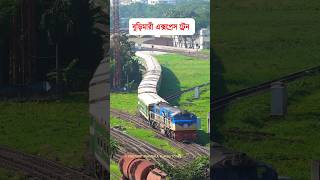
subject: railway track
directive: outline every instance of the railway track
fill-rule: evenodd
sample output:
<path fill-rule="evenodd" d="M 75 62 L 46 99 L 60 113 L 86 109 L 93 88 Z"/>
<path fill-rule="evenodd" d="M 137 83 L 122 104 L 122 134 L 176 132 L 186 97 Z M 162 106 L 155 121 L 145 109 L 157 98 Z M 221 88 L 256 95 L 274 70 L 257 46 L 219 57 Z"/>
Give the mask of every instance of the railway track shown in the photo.
<path fill-rule="evenodd" d="M 26 174 L 44 179 L 48 179 L 77 180 L 81 179 L 86 180 L 92 180 L 95 179 L 91 177 L 74 169 L 63 166 L 57 163 L 37 156 L 31 155 L 21 152 L 4 147 L 0 146 L 0 167 L 24 172 Z"/>
<path fill-rule="evenodd" d="M 187 92 L 193 91 L 196 87 L 200 87 L 198 88 L 203 87 L 211 84 L 209 83 L 211 82 L 209 82 L 196 86 L 180 91 L 179 91 L 168 96 L 164 98 L 165 100 L 169 101 L 177 98 L 183 94 Z"/>
<path fill-rule="evenodd" d="M 124 148 L 120 150 L 117 155 L 116 160 L 118 161 L 120 156 L 124 154 L 125 153 L 132 153 L 145 156 L 146 158 L 151 160 L 154 162 L 164 162 L 172 166 L 175 166 L 185 164 L 185 163 L 190 161 L 190 158 L 187 157 L 181 158 L 175 154 L 170 152 L 165 151 L 161 149 L 157 148 L 150 144 L 132 137 L 117 129 L 113 128 L 111 128 L 111 136 L 117 140 Z"/>
<path fill-rule="evenodd" d="M 112 109 L 110 109 L 111 115 L 118 118 L 129 121 L 139 127 L 142 128 L 151 130 L 155 132 L 157 136 L 165 139 L 168 141 L 174 146 L 185 151 L 185 156 L 190 157 L 193 159 L 199 156 L 209 156 L 210 154 L 209 148 L 196 144 L 193 143 L 189 144 L 182 143 L 169 138 L 163 135 L 155 129 L 154 129 L 148 125 L 146 121 L 142 118 L 137 116 L 131 115 L 127 113 L 118 110 Z"/>
<path fill-rule="evenodd" d="M 270 88 L 273 83 L 277 82 L 281 82 L 286 83 L 294 81 L 306 76 L 318 73 L 320 72 L 320 66 L 316 66 L 311 68 L 310 68 L 294 73 L 284 76 L 274 80 L 269 81 L 247 88 L 231 93 L 222 96 L 217 98 L 214 98 L 212 103 L 211 103 L 213 112 L 214 111 L 216 111 L 222 108 L 233 101 L 238 99 L 239 98 L 255 94 L 260 92 L 265 91 Z"/>

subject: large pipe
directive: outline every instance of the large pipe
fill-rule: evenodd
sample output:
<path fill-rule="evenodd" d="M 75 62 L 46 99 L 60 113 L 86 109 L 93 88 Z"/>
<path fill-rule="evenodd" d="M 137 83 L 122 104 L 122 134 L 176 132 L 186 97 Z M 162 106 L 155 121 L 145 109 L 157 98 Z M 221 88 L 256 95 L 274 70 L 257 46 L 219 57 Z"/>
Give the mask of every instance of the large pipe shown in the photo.
<path fill-rule="evenodd" d="M 119 163 L 120 172 L 122 173 L 122 180 L 164 180 L 167 176 L 167 174 L 159 169 L 155 167 L 155 164 L 147 160 L 142 156 L 133 154 L 125 154 L 120 158 Z"/>

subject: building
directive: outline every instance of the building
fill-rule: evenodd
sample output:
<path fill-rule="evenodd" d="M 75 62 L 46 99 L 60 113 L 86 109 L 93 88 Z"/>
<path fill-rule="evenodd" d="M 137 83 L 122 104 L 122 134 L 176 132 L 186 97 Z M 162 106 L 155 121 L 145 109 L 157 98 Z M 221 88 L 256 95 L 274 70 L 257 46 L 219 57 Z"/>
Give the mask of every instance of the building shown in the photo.
<path fill-rule="evenodd" d="M 202 28 L 199 33 L 199 43 L 200 49 L 206 49 L 210 48 L 210 30 L 205 28 Z"/>
<path fill-rule="evenodd" d="M 176 47 L 186 48 L 197 49 L 206 49 L 210 48 L 210 32 L 208 29 L 204 28 L 203 28 L 201 29 L 200 29 L 199 33 L 196 34 L 192 36 L 173 36 L 173 46 Z"/>
<path fill-rule="evenodd" d="M 148 0 L 148 4 L 151 5 L 160 4 L 158 3 L 170 4 L 175 5 L 176 4 L 176 0 Z"/>
<path fill-rule="evenodd" d="M 132 3 L 147 3 L 149 1 L 147 0 L 132 0 Z"/>
<path fill-rule="evenodd" d="M 170 4 L 174 5 L 176 4 L 176 0 L 118 0 L 120 1 L 120 5 L 129 5 L 135 3 L 143 3 L 151 5 L 160 4 L 158 3 Z M 112 1 L 111 2 L 111 6 L 113 6 Z"/>
<path fill-rule="evenodd" d="M 146 3 L 149 1 L 145 0 L 120 0 L 120 5 L 129 5 L 135 3 Z"/>
<path fill-rule="evenodd" d="M 119 4 L 120 2 L 120 5 L 128 5 L 132 3 L 132 0 L 120 0 Z"/>

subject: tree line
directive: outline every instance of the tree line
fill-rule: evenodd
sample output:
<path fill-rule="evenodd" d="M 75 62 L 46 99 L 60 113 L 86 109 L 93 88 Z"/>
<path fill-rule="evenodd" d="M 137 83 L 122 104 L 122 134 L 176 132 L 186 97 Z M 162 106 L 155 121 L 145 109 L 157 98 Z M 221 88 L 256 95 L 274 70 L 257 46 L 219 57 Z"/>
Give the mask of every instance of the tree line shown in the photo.
<path fill-rule="evenodd" d="M 120 6 L 120 16 L 124 21 L 121 22 L 122 27 L 128 27 L 128 19 L 133 18 L 194 18 L 196 22 L 196 32 L 202 28 L 209 28 L 210 24 L 210 1 L 206 0 L 181 0 L 176 2 L 178 3 L 175 5 L 166 4 L 162 3 L 154 5 L 150 5 L 143 3 L 135 3 L 128 5 Z M 112 22 L 111 25 L 112 27 Z"/>
<path fill-rule="evenodd" d="M 31 69 L 35 73 L 29 81 L 24 84 L 30 84 L 41 81 L 48 81 L 54 85 L 58 82 L 60 86 L 70 90 L 83 90 L 88 88 L 88 84 L 95 69 L 100 61 L 106 56 L 109 42 L 109 10 L 106 3 L 102 1 L 76 0 L 56 0 L 52 1 L 46 0 L 0 0 L 0 78 L 0 87 L 13 85 L 8 74 L 15 70 L 10 68 L 14 54 L 22 54 L 27 51 L 25 46 L 18 46 L 26 41 L 32 41 L 33 53 L 29 54 L 33 63 Z M 25 22 L 33 24 L 33 36 L 29 36 L 29 32 L 23 29 Z M 28 36 L 32 38 L 22 41 L 24 36 Z M 32 13 L 29 13 L 31 4 L 33 4 Z M 13 48 L 12 44 L 17 44 L 17 48 Z M 17 32 L 15 35 L 11 32 Z M 15 57 L 22 57 L 21 55 Z"/>

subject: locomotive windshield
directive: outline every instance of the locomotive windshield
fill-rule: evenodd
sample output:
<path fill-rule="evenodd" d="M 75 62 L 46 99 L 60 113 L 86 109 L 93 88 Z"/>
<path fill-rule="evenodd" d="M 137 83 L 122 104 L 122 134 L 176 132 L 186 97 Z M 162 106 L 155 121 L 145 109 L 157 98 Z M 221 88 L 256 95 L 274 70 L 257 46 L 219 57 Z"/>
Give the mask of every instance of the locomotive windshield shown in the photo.
<path fill-rule="evenodd" d="M 195 120 L 198 118 L 196 116 L 190 113 L 186 113 L 184 114 L 178 114 L 173 117 L 177 120 Z"/>

